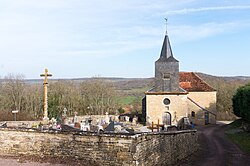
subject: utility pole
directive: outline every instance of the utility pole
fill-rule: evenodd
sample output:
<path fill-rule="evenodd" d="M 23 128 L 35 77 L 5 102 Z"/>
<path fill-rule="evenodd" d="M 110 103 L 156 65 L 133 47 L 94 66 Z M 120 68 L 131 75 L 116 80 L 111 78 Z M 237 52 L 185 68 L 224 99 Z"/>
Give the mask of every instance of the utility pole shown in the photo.
<path fill-rule="evenodd" d="M 48 73 L 48 69 L 46 67 L 44 74 L 40 74 L 41 77 L 44 77 L 44 83 L 43 81 L 44 91 L 44 115 L 43 120 L 45 121 L 49 120 L 48 115 L 48 102 L 47 91 L 48 81 L 48 77 L 50 77 L 53 75 Z"/>

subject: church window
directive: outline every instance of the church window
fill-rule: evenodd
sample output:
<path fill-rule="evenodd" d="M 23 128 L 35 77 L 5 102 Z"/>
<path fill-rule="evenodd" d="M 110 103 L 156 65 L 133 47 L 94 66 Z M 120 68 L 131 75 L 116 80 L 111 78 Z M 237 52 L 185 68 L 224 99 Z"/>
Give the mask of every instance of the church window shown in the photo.
<path fill-rule="evenodd" d="M 165 105 L 169 105 L 170 104 L 170 100 L 167 98 L 166 97 L 163 101 L 163 102 Z"/>
<path fill-rule="evenodd" d="M 195 112 L 193 110 L 191 113 L 191 117 L 195 117 Z"/>
<path fill-rule="evenodd" d="M 170 79 L 170 73 L 163 73 L 163 79 Z"/>

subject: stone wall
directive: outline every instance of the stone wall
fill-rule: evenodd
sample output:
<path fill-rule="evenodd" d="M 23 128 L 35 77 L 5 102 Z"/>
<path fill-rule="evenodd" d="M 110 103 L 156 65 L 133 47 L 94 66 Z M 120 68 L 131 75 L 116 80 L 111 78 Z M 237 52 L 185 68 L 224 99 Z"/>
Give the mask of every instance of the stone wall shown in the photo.
<path fill-rule="evenodd" d="M 2 121 L 1 120 L 0 124 L 7 123 L 5 124 L 9 127 L 24 127 L 29 128 L 37 126 L 40 122 L 43 122 L 41 121 L 4 121 L 6 122 Z M 83 116 L 77 116 L 77 122 L 80 122 L 91 117 L 93 123 L 95 124 L 97 119 L 100 121 L 101 119 L 105 120 L 106 115 L 87 115 Z M 71 117 L 67 117 L 66 123 L 72 123 L 74 116 L 69 116 Z M 108 116 L 112 118 L 113 119 L 115 119 L 115 115 L 110 115 Z"/>
<path fill-rule="evenodd" d="M 4 121 L 6 122 L 2 121 L 0 122 L 1 124 L 6 123 L 7 126 L 10 127 L 22 127 L 31 128 L 33 124 L 34 125 L 37 125 L 41 122 L 39 121 Z"/>
<path fill-rule="evenodd" d="M 155 165 L 173 165 L 184 159 L 185 159 L 197 150 L 197 134 L 195 130 L 189 131 L 178 131 L 171 133 L 147 133 L 131 135 L 104 134 L 82 133 L 57 133 L 41 132 L 30 130 L 24 130 L 20 131 L 8 129 L 0 129 L 0 155 L 4 155 L 8 154 L 17 155 L 21 154 L 26 155 L 34 155 L 42 157 L 50 156 L 51 157 L 70 157 L 100 165 L 148 165 L 146 166 Z"/>
<path fill-rule="evenodd" d="M 156 92 L 179 92 L 179 62 L 177 61 L 170 61 L 172 62 L 166 61 L 156 61 L 155 64 L 155 88 Z M 164 75 L 169 75 L 169 78 L 164 78 Z"/>
<path fill-rule="evenodd" d="M 187 160 L 197 149 L 197 133 L 194 131 L 187 131 L 185 132 L 181 132 L 165 133 L 145 135 L 141 136 L 137 142 L 136 147 L 136 152 L 135 154 L 136 158 L 135 158 L 139 165 L 165 165 L 174 165 L 180 163 L 182 162 L 180 161 Z"/>

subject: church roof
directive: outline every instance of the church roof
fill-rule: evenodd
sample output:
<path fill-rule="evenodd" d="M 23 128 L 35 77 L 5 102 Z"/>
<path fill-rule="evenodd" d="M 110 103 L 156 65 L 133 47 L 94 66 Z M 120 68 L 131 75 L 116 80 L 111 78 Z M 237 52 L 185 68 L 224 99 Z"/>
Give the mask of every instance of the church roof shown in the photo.
<path fill-rule="evenodd" d="M 166 33 L 163 43 L 161 52 L 160 57 L 157 61 L 158 62 L 178 62 L 173 56 L 173 55 L 170 42 L 167 33 Z"/>
<path fill-rule="evenodd" d="M 191 72 L 180 72 L 179 75 L 179 86 L 189 92 L 211 92 L 216 90 L 214 89 L 210 86 L 203 80 L 198 76 L 195 73 Z"/>

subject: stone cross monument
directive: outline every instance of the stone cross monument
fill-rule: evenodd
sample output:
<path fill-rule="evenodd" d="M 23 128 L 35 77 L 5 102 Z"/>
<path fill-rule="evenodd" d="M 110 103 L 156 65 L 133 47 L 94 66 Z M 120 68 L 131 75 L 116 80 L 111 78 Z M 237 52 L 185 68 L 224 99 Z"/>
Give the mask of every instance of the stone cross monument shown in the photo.
<path fill-rule="evenodd" d="M 44 115 L 43 120 L 47 121 L 48 119 L 49 121 L 48 114 L 48 103 L 47 99 L 48 101 L 47 94 L 47 89 L 48 81 L 48 77 L 50 77 L 53 75 L 48 73 L 48 69 L 45 69 L 45 73 L 40 75 L 42 77 L 44 77 L 44 83 L 43 81 L 44 89 Z"/>

